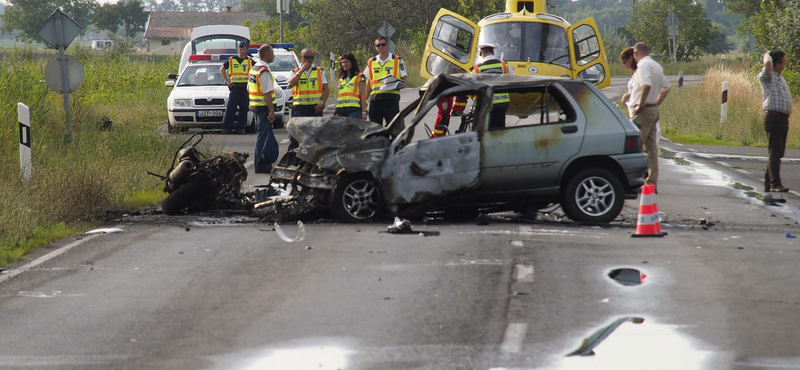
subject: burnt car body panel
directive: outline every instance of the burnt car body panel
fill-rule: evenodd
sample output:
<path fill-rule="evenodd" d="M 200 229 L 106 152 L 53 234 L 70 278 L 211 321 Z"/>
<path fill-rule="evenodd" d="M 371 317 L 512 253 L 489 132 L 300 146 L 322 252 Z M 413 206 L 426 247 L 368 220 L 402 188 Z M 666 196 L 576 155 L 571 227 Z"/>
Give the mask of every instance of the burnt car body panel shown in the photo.
<path fill-rule="evenodd" d="M 468 205 L 537 202 L 560 202 L 569 178 L 585 168 L 601 167 L 615 174 L 628 197 L 642 185 L 648 159 L 643 152 L 623 154 L 627 136 L 638 135 L 638 129 L 598 90 L 586 82 L 564 78 L 511 75 L 456 74 L 439 76 L 428 81 L 421 91 L 421 98 L 402 110 L 386 128 L 374 123 L 348 118 L 293 118 L 287 125 L 290 134 L 301 143 L 296 153 L 288 153 L 273 170 L 272 181 L 301 185 L 305 194 L 313 194 L 322 205 L 328 202 L 336 183 L 347 174 L 369 173 L 379 186 L 382 199 L 393 213 L 406 206 L 430 202 L 431 207 L 461 202 Z M 470 122 L 444 137 L 413 141 L 415 130 L 440 98 L 468 94 L 474 101 Z M 520 119 L 514 124 L 490 131 L 488 123 L 492 106 L 492 95 L 497 92 L 507 92 L 515 96 L 514 105 L 508 109 Z"/>

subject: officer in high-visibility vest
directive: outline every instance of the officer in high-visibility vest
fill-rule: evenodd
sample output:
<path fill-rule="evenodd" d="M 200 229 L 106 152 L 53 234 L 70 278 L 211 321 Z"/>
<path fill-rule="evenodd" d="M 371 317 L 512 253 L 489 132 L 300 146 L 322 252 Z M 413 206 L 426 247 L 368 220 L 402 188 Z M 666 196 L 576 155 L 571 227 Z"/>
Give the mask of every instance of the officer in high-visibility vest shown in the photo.
<path fill-rule="evenodd" d="M 368 115 L 370 121 L 377 123 L 382 124 L 385 119 L 386 124 L 390 123 L 393 118 L 399 113 L 400 94 L 399 89 L 403 88 L 408 82 L 408 78 L 403 59 L 389 52 L 389 42 L 386 37 L 381 36 L 373 43 L 378 54 L 367 62 L 367 66 L 364 71 L 364 75 L 368 82 L 370 89 L 369 108 Z M 397 80 L 403 81 L 394 89 L 382 89 L 384 82 L 379 80 L 390 75 Z"/>
<path fill-rule="evenodd" d="M 482 62 L 473 66 L 472 73 L 503 74 L 514 74 L 514 68 L 508 65 L 503 61 L 499 60 L 494 54 L 494 50 L 495 46 L 491 44 L 478 45 Z M 493 96 L 493 103 L 490 117 L 489 130 L 501 128 L 505 127 L 505 120 L 506 112 L 510 104 L 510 95 L 505 91 L 504 93 L 495 93 Z"/>
<path fill-rule="evenodd" d="M 288 87 L 292 88 L 293 102 L 291 117 L 321 117 L 329 94 L 327 77 L 324 71 L 319 67 L 314 64 L 315 53 L 311 48 L 306 48 L 301 51 L 302 63 L 301 67 L 293 69 L 294 74 L 289 80 Z M 298 147 L 299 143 L 294 138 L 290 136 L 290 144 L 288 150 L 292 150 Z"/>
<path fill-rule="evenodd" d="M 223 133 L 228 134 L 233 132 L 233 123 L 238 107 L 238 121 L 235 127 L 237 133 L 244 134 L 246 125 L 247 111 L 249 104 L 249 100 L 247 88 L 248 82 L 248 74 L 253 64 L 252 60 L 247 54 L 249 43 L 246 41 L 240 41 L 237 48 L 238 55 L 231 57 L 223 63 L 220 69 L 220 73 L 228 86 L 230 91 L 224 118 L 223 121 Z"/>
<path fill-rule="evenodd" d="M 275 120 L 275 109 L 277 102 L 274 89 L 274 79 L 268 63 L 274 61 L 274 51 L 270 45 L 264 44 L 258 49 L 259 60 L 248 73 L 247 91 L 250 99 L 249 104 L 256 117 L 257 123 L 257 136 L 254 153 L 254 167 L 256 173 L 270 173 L 272 169 L 272 164 L 279 158 L 278 143 L 272 131 L 272 124 Z"/>
<path fill-rule="evenodd" d="M 342 55 L 340 60 L 339 81 L 339 88 L 337 98 L 337 104 L 334 112 L 334 116 L 355 118 L 366 120 L 367 98 L 368 92 L 366 83 L 362 73 L 360 71 L 355 57 L 352 53 L 348 52 Z"/>

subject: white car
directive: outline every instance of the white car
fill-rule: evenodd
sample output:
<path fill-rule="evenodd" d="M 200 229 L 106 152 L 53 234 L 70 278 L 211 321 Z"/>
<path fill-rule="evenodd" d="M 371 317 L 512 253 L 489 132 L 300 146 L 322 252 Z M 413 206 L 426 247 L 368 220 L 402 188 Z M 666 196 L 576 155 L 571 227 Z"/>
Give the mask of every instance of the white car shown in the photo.
<path fill-rule="evenodd" d="M 169 132 L 175 132 L 184 131 L 190 128 L 221 129 L 229 94 L 229 90 L 220 74 L 220 68 L 223 62 L 218 60 L 211 61 L 190 62 L 179 76 L 170 73 L 169 78 L 174 78 L 178 81 L 166 81 L 165 86 L 174 88 L 167 99 L 168 111 L 168 124 Z M 285 101 L 285 97 L 279 84 L 276 80 L 274 86 L 276 93 L 276 120 L 283 120 Z M 248 111 L 246 132 L 252 133 L 256 131 L 255 117 L 252 112 Z"/>

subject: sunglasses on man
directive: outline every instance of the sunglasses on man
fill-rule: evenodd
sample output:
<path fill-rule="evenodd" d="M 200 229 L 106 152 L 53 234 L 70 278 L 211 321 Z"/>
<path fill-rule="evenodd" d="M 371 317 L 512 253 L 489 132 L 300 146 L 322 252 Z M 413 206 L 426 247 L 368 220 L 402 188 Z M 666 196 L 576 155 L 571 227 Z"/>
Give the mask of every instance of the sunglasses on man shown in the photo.
<path fill-rule="evenodd" d="M 374 46 L 379 47 L 383 47 L 387 46 L 387 43 L 379 43 L 381 44 L 377 44 Z"/>
<path fill-rule="evenodd" d="M 303 59 L 310 60 L 314 59 L 314 56 L 304 55 L 303 54 Z"/>

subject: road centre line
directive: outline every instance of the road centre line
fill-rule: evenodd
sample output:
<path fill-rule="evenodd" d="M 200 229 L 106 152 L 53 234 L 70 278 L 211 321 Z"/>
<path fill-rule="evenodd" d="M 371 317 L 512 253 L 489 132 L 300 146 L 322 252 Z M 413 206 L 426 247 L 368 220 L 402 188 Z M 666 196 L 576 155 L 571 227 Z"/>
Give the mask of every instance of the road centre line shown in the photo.
<path fill-rule="evenodd" d="M 525 338 L 528 327 L 528 323 L 510 323 L 505 332 L 503 340 L 500 347 L 500 351 L 503 353 L 519 353 L 523 342 Z"/>
<path fill-rule="evenodd" d="M 718 161 L 719 164 L 724 166 L 727 167 L 732 167 L 729 163 L 721 161 Z"/>
<path fill-rule="evenodd" d="M 735 171 L 748 175 L 751 175 L 752 173 L 743 169 L 735 169 Z"/>
<path fill-rule="evenodd" d="M 83 243 L 93 239 L 104 234 L 95 234 L 84 237 L 56 250 L 49 253 L 17 269 L 9 270 L 9 272 L 0 276 L 0 283 L 22 274 L 24 272 L 34 268 L 56 257 Z"/>

